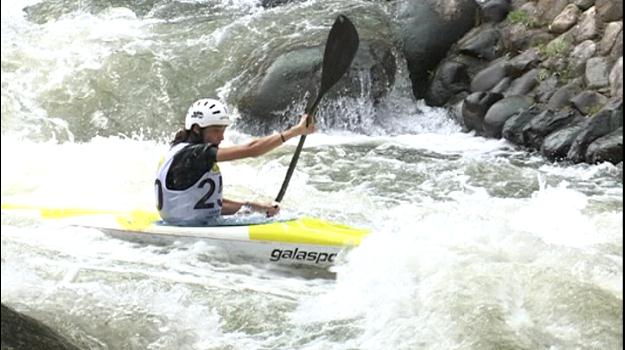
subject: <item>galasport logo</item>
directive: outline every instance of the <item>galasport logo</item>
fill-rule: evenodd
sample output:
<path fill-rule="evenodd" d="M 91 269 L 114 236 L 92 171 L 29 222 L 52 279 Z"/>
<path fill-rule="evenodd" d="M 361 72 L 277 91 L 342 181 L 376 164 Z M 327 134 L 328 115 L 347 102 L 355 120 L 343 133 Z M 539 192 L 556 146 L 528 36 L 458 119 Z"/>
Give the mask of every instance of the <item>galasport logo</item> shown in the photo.
<path fill-rule="evenodd" d="M 283 260 L 304 261 L 313 262 L 316 264 L 328 262 L 331 263 L 333 262 L 337 254 L 333 253 L 329 254 L 328 253 L 311 251 L 300 250 L 298 247 L 293 250 L 283 249 L 274 249 L 271 253 L 270 261 L 277 262 Z"/>

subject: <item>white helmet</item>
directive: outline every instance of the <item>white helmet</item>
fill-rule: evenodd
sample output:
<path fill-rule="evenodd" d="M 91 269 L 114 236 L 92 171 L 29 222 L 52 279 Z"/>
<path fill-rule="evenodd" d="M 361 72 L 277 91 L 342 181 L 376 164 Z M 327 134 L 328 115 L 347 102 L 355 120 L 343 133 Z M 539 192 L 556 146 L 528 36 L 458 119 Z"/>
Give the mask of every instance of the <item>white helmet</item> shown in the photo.
<path fill-rule="evenodd" d="M 216 125 L 227 126 L 231 124 L 226 108 L 220 101 L 214 99 L 210 99 L 201 99 L 193 103 L 188 110 L 185 120 L 185 129 L 190 130 L 195 123 L 202 128 L 209 126 Z"/>

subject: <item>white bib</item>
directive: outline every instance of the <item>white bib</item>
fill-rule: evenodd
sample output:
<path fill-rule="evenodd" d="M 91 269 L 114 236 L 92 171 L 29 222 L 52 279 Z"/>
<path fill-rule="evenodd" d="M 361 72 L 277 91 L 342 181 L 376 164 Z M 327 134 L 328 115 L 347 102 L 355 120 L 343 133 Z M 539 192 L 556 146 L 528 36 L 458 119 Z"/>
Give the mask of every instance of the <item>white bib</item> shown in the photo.
<path fill-rule="evenodd" d="M 155 189 L 158 208 L 161 218 L 165 221 L 171 224 L 182 224 L 186 225 L 197 224 L 202 224 L 221 215 L 223 186 L 222 177 L 217 162 L 213 165 L 212 169 L 203 174 L 197 182 L 185 190 L 171 190 L 166 187 L 166 176 L 176 154 L 190 143 L 180 143 L 173 147 L 167 155 L 157 174 L 157 178 L 155 182 Z"/>

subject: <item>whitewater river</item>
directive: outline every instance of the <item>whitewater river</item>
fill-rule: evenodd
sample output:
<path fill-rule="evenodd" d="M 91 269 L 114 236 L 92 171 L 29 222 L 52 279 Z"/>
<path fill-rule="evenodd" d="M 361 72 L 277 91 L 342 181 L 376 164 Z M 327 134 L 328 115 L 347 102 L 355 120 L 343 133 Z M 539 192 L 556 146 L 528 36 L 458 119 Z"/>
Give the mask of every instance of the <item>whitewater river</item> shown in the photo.
<path fill-rule="evenodd" d="M 321 131 L 309 137 L 282 205 L 284 215 L 303 214 L 373 230 L 359 247 L 347 253 L 330 272 L 307 269 L 277 269 L 227 258 L 227 254 L 200 241 L 162 245 L 138 244 L 112 238 L 98 231 L 3 210 L 1 231 L 2 303 L 42 321 L 84 349 L 616 349 L 623 346 L 623 164 L 576 165 L 553 163 L 501 140 L 488 140 L 465 133 L 445 112 L 415 103 L 399 78 L 398 87 L 385 111 L 392 114 L 385 123 L 378 123 L 366 100 L 341 101 L 344 114 L 340 127 L 326 127 L 329 116 L 321 114 Z M 272 35 L 280 32 L 271 21 L 294 22 L 303 11 L 313 14 L 312 22 L 334 13 L 319 0 L 265 10 L 255 0 L 191 2 L 117 1 L 114 8 L 87 1 L 2 1 L 2 202 L 47 206 L 128 209 L 153 207 L 153 178 L 159 158 L 185 112 L 189 89 L 214 91 L 226 100 L 236 78 L 236 59 L 226 57 L 223 70 L 207 73 L 219 64 L 193 54 L 181 55 L 183 46 L 199 45 L 193 28 L 207 33 L 202 41 L 217 43 L 216 51 L 223 52 L 228 44 L 219 40 L 245 28 L 273 28 Z M 227 198 L 269 201 L 277 194 L 296 144 L 296 139 L 264 157 L 221 164 Z M 227 132 L 225 144 L 248 141 L 252 135 L 236 128 Z M 214 16 L 213 27 L 194 28 L 194 18 Z M 365 4 L 359 1 L 330 2 L 347 9 Z M 143 61 L 157 78 L 146 85 Z M 152 125 L 133 125 L 130 120 L 157 119 Z M 187 68 L 172 69 L 173 59 Z M 21 8 L 38 5 L 29 15 Z M 232 52 L 248 50 L 245 42 Z M 193 64 L 206 63 L 197 73 Z"/>

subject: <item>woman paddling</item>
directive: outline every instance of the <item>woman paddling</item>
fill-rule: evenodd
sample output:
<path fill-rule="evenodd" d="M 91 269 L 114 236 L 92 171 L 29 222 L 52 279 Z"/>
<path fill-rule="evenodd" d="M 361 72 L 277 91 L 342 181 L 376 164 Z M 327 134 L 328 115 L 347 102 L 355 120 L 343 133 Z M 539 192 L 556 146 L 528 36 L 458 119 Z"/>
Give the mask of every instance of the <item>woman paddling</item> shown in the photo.
<path fill-rule="evenodd" d="M 171 143 L 172 147 L 160 165 L 155 183 L 158 210 L 161 217 L 166 223 L 181 225 L 192 225 L 203 224 L 215 219 L 222 215 L 233 215 L 245 206 L 254 211 L 264 213 L 268 216 L 275 216 L 279 211 L 279 206 L 275 203 L 267 204 L 230 200 L 222 197 L 223 184 L 218 162 L 261 156 L 294 137 L 311 134 L 315 131 L 314 122 L 306 125 L 307 115 L 302 116 L 299 124 L 285 131 L 253 140 L 245 144 L 226 147 L 219 147 L 226 129 L 231 123 L 226 107 L 220 101 L 208 98 L 199 100 L 192 104 L 187 113 L 185 120 L 185 128 L 177 132 Z"/>

